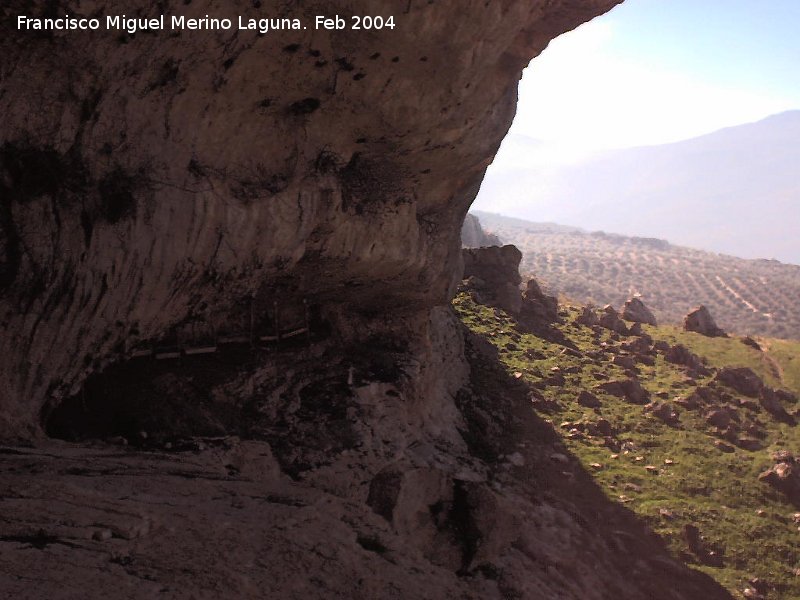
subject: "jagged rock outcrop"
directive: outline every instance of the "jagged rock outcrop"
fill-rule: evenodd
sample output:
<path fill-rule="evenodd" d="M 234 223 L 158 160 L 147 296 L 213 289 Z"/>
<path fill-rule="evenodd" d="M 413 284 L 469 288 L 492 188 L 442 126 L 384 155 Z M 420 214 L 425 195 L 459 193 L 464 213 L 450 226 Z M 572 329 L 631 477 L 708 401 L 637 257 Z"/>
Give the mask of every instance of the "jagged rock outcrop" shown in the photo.
<path fill-rule="evenodd" d="M 461 232 L 461 238 L 462 246 L 466 248 L 475 248 L 491 246 L 501 246 L 502 243 L 497 235 L 491 233 L 487 233 L 483 228 L 479 220 L 475 215 L 468 213 L 465 218 Z"/>
<path fill-rule="evenodd" d="M 608 329 L 620 335 L 628 336 L 630 332 L 625 322 L 621 318 L 616 309 L 611 305 L 606 305 L 600 310 L 599 321 L 599 325 L 604 328 Z"/>
<path fill-rule="evenodd" d="M 518 268 L 523 255 L 514 245 L 507 245 L 502 247 L 464 248 L 463 253 L 465 278 L 460 289 L 471 293 L 478 303 L 503 309 L 517 318 L 519 323 L 528 330 L 543 332 L 552 324 L 559 320 L 557 298 L 545 294 L 535 279 L 529 279 L 523 293 L 520 289 L 521 279 Z"/>
<path fill-rule="evenodd" d="M 551 324 L 559 320 L 558 307 L 558 298 L 545 294 L 535 279 L 531 279 L 527 282 L 525 291 L 523 294 L 523 304 L 521 310 L 521 318 L 535 327 Z"/>
<path fill-rule="evenodd" d="M 685 317 L 684 322 L 684 330 L 698 333 L 710 337 L 726 337 L 727 335 L 724 331 L 717 326 L 709 310 L 703 304 L 691 310 Z"/>
<path fill-rule="evenodd" d="M 522 295 L 519 287 L 522 279 L 519 273 L 519 265 L 523 255 L 513 244 L 500 247 L 494 246 L 483 248 L 466 249 L 462 250 L 464 266 L 463 276 L 467 281 L 468 287 L 476 292 L 480 303 L 496 306 L 514 315 L 518 315 L 522 307 Z"/>
<path fill-rule="evenodd" d="M 776 390 L 764 384 L 763 380 L 751 369 L 744 367 L 727 367 L 720 370 L 715 377 L 718 381 L 741 394 L 753 398 L 757 398 L 762 407 L 776 419 L 795 426 L 796 421 L 787 411 L 781 402 L 790 400 L 792 395 L 780 390 Z"/>
<path fill-rule="evenodd" d="M 625 303 L 622 314 L 622 318 L 629 321 L 656 326 L 657 322 L 656 318 L 652 312 L 639 297 L 633 297 Z"/>

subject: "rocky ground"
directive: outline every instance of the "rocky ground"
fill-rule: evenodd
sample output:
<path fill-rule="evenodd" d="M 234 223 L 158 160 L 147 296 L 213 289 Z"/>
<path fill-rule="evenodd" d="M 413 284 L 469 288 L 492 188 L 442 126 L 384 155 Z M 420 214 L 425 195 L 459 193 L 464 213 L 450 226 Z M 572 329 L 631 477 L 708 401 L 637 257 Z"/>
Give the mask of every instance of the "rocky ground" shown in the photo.
<path fill-rule="evenodd" d="M 506 373 L 491 343 L 464 330 L 457 337 L 439 340 L 436 355 L 464 351 L 471 381 L 440 406 L 416 406 L 408 387 L 419 381 L 418 364 L 405 363 L 402 350 L 391 365 L 371 362 L 366 348 L 327 371 L 327 383 L 320 388 L 319 357 L 309 356 L 305 344 L 281 349 L 283 377 L 219 354 L 167 367 L 150 359 L 114 376 L 138 381 L 134 394 L 110 406 L 102 380 L 49 416 L 48 432 L 66 438 L 1 449 L 0 593 L 12 598 L 379 598 L 722 598 L 730 597 L 707 576 L 690 570 L 667 551 L 663 541 L 621 505 L 608 499 L 553 429 L 531 409 L 528 386 Z M 193 419 L 178 417 L 200 403 Z"/>

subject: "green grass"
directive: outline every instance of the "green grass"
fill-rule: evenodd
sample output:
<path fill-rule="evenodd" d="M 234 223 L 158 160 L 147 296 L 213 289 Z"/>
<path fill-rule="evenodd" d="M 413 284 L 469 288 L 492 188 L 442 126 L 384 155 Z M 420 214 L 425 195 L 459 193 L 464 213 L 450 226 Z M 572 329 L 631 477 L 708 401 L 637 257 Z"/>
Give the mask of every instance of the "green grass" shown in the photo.
<path fill-rule="evenodd" d="M 681 410 L 679 426 L 671 427 L 629 402 L 595 391 L 603 403 L 600 409 L 583 408 L 576 401 L 579 392 L 599 383 L 596 377 L 625 378 L 624 370 L 605 360 L 599 365 L 584 356 L 561 355 L 564 346 L 517 330 L 515 320 L 502 311 L 473 303 L 469 296 L 461 293 L 453 304 L 467 327 L 487 338 L 496 346 L 507 369 L 535 386 L 550 375 L 554 367 L 569 371 L 562 386 L 546 386 L 541 393 L 549 400 L 557 400 L 559 410 L 541 415 L 552 422 L 570 448 L 609 496 L 644 518 L 652 528 L 666 540 L 674 555 L 713 577 L 739 597 L 750 578 L 758 577 L 774 586 L 769 598 L 800 598 L 800 578 L 793 573 L 800 567 L 800 533 L 791 516 L 796 510 L 785 498 L 757 480 L 758 474 L 772 464 L 770 453 L 779 448 L 800 450 L 800 428 L 776 422 L 766 413 L 740 409 L 741 416 L 760 419 L 766 433 L 764 449 L 752 452 L 737 448 L 729 454 L 714 446 L 716 439 L 698 411 Z M 657 340 L 683 344 L 713 367 L 748 366 L 758 373 L 768 384 L 800 393 L 800 343 L 775 340 L 759 340 L 766 353 L 750 348 L 735 338 L 708 338 L 671 327 L 645 327 L 648 334 Z M 682 367 L 670 364 L 660 354 L 653 366 L 639 365 L 639 380 L 649 392 L 672 398 L 689 395 L 698 386 L 711 382 L 711 376 L 692 381 Z M 606 329 L 597 334 L 592 329 L 573 323 L 579 312 L 575 307 L 562 307 L 564 322 L 557 327 L 581 353 L 597 349 L 601 343 L 615 343 Z M 688 552 L 682 533 L 685 524 L 697 524 L 708 545 L 724 552 L 724 567 L 700 566 Z M 572 436 L 562 423 L 595 422 L 601 417 L 611 422 L 624 449 L 609 449 L 600 437 Z M 647 465 L 658 468 L 656 473 L 647 471 Z"/>

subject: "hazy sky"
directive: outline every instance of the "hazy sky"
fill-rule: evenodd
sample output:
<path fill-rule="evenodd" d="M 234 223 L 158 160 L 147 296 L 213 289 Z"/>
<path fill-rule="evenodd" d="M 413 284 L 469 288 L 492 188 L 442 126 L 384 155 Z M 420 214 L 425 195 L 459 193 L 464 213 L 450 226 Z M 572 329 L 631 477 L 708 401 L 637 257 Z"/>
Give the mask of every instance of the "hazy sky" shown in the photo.
<path fill-rule="evenodd" d="M 528 68 L 521 84 L 519 109 L 512 133 L 581 150 L 655 144 L 686 139 L 727 126 L 753 121 L 778 112 L 800 108 L 800 0 L 628 0 L 607 14 L 557 39 Z M 500 155 L 495 168 L 501 168 L 513 158 Z"/>

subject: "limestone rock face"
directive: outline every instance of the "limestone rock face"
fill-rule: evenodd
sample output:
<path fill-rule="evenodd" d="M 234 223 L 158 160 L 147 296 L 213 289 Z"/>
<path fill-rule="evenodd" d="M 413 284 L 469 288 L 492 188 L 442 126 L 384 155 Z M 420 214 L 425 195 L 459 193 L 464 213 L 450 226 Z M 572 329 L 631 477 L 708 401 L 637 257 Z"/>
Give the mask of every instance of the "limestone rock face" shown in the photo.
<path fill-rule="evenodd" d="M 448 300 L 459 265 L 459 229 L 483 175 L 513 117 L 520 71 L 552 38 L 613 7 L 619 0 L 524 2 L 518 0 L 400 3 L 388 0 L 312 1 L 293 3 L 201 0 L 190 3 L 131 0 L 113 5 L 120 13 L 158 16 L 162 12 L 188 16 L 296 17 L 309 27 L 301 31 L 243 32 L 235 30 L 127 34 L 120 32 L 39 32 L 5 30 L 0 40 L 0 196 L 0 356 L 0 434 L 33 434 L 41 407 L 76 392 L 86 376 L 127 357 L 137 344 L 151 342 L 192 321 L 245 321 L 252 300 L 257 319 L 274 320 L 267 310 L 276 302 L 291 309 L 304 301 L 316 307 L 338 332 L 355 331 L 364 311 L 405 310 L 420 314 Z M 11 0 L 0 8 L 4 25 L 20 14 L 39 17 L 65 13 L 75 17 L 106 14 L 107 4 L 94 0 Z M 315 14 L 394 14 L 395 30 L 348 32 L 315 30 Z"/>
<path fill-rule="evenodd" d="M 703 304 L 688 313 L 684 320 L 684 330 L 698 333 L 710 337 L 725 337 L 726 333 L 718 327 L 709 311 Z"/>
<path fill-rule="evenodd" d="M 0 59 L 0 442 L 24 437 L 24 444 L 0 447 L 0 572 L 0 596 L 58 598 L 520 598 L 729 598 L 709 577 L 684 568 L 630 513 L 601 495 L 577 463 L 550 466 L 554 435 L 531 411 L 527 395 L 496 365 L 469 340 L 447 307 L 461 268 L 459 229 L 478 185 L 512 119 L 520 70 L 553 38 L 617 4 L 617 0 L 480 1 L 312 0 L 291 2 L 140 0 L 11 0 L 0 7 L 4 28 L 19 14 L 32 16 L 125 14 L 302 18 L 309 29 L 269 33 L 227 31 L 121 34 L 2 31 Z M 395 30 L 348 32 L 314 30 L 315 14 L 395 14 Z M 78 443 L 41 439 L 40 418 L 51 433 Z M 220 346 L 212 356 L 186 354 Z"/>
<path fill-rule="evenodd" d="M 479 220 L 475 215 L 467 214 L 462 227 L 461 236 L 462 246 L 466 248 L 475 248 L 491 246 L 501 246 L 502 243 L 497 235 L 485 232 Z"/>

